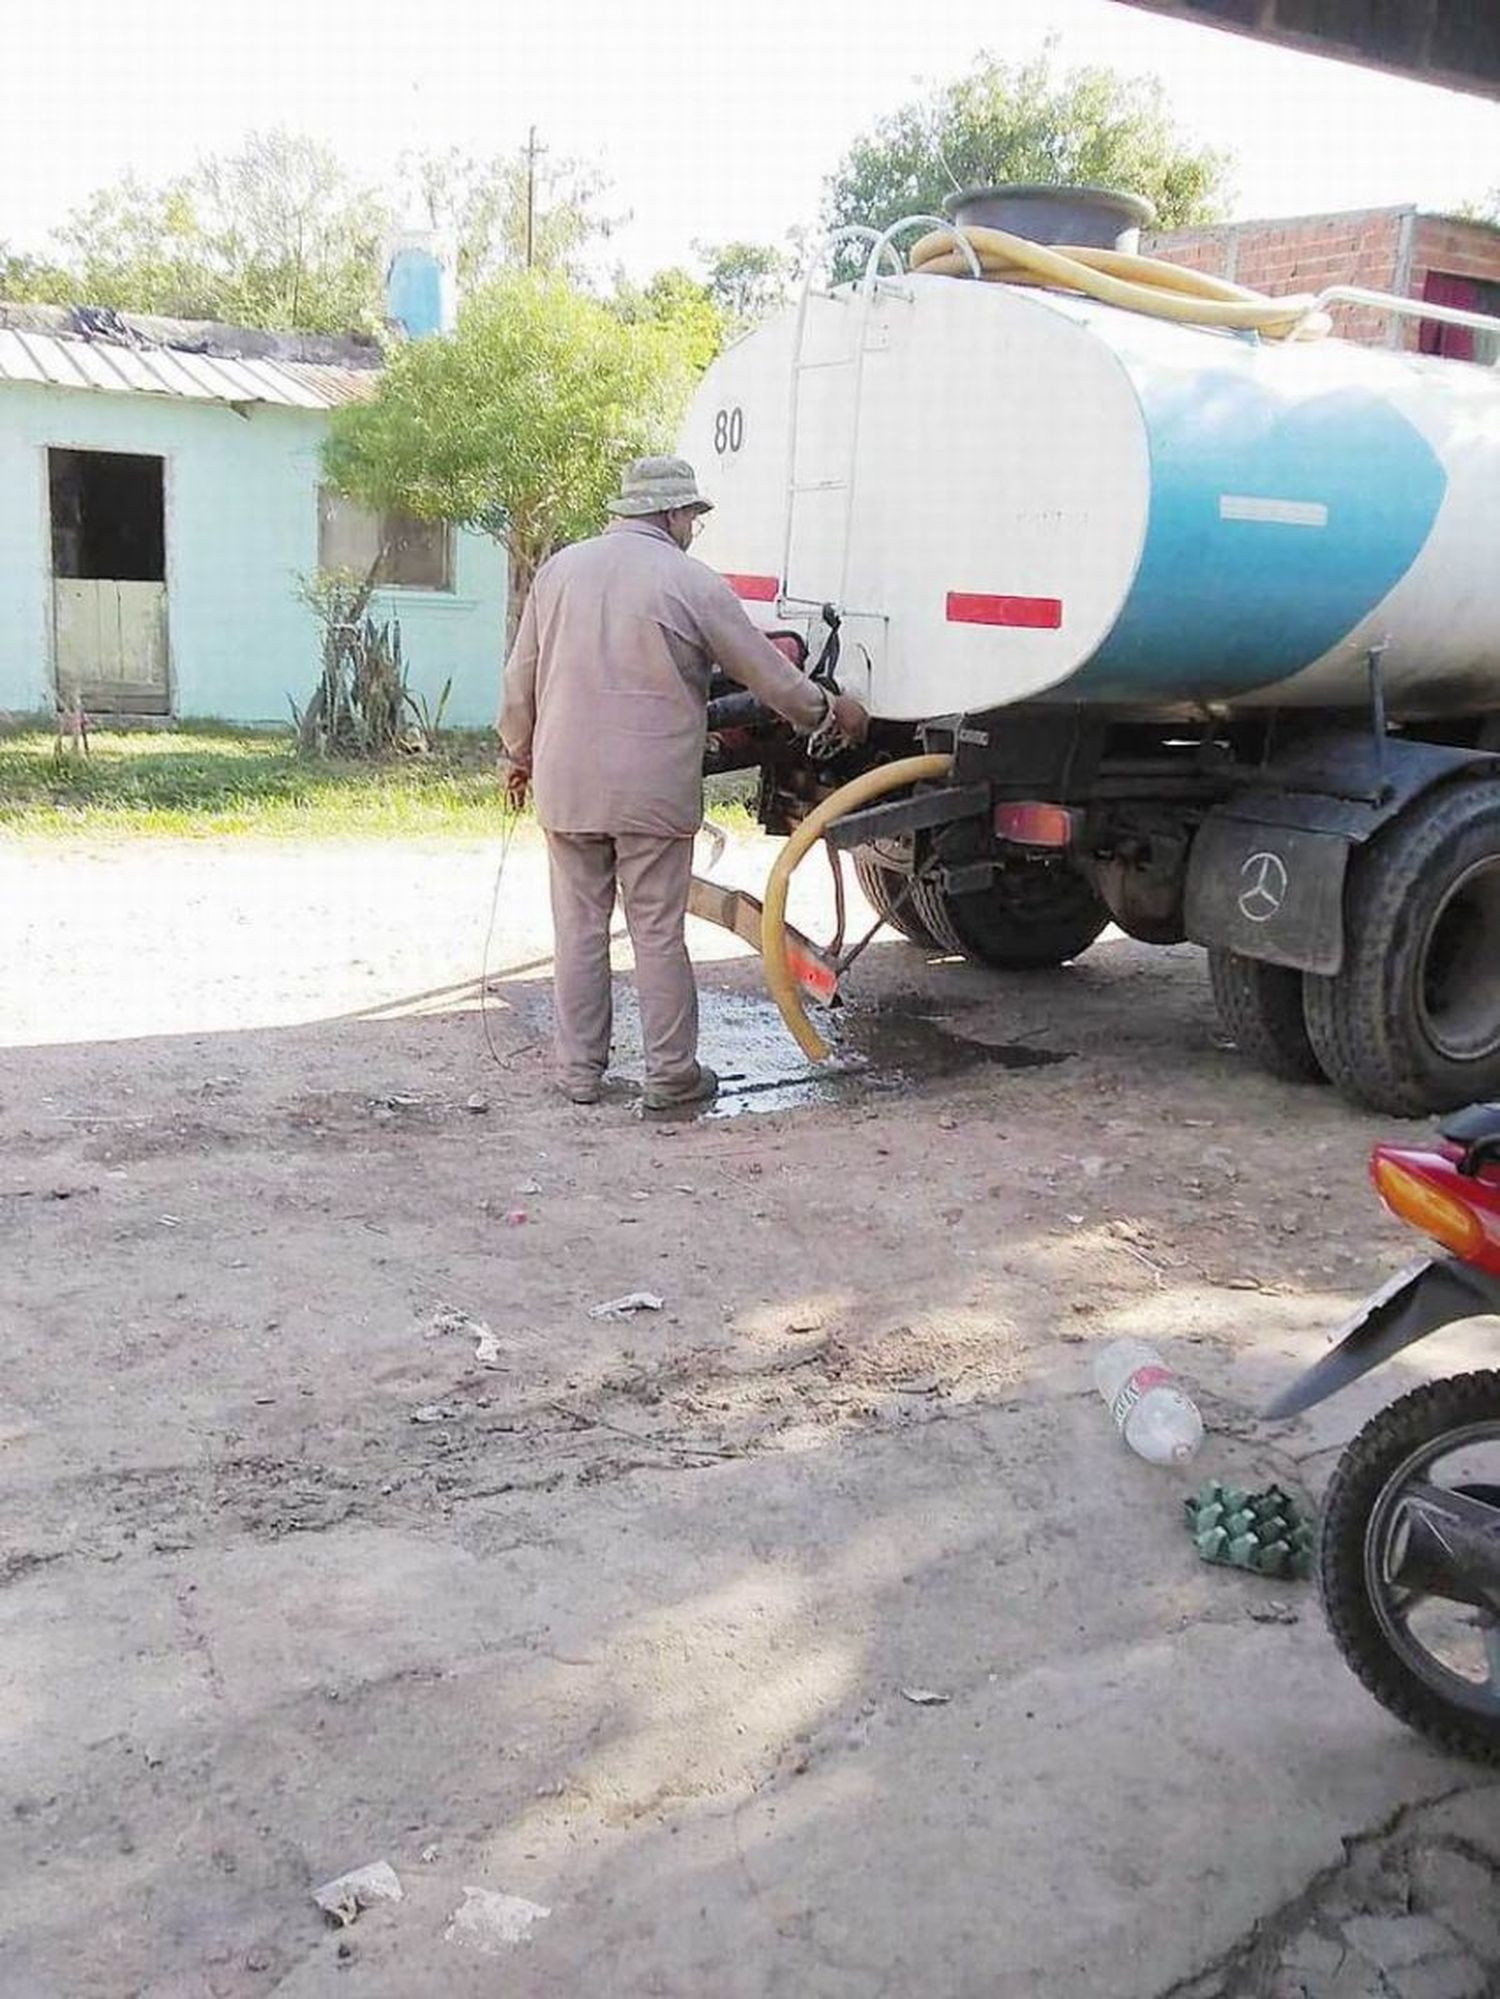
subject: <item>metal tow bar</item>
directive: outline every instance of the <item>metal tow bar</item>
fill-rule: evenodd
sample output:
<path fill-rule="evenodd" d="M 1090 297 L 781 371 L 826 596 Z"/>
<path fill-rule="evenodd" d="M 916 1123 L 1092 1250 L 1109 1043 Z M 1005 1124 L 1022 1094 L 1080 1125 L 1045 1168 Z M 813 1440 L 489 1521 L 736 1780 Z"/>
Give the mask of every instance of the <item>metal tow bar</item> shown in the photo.
<path fill-rule="evenodd" d="M 727 930 L 758 953 L 761 947 L 764 904 L 747 890 L 718 885 L 695 874 L 690 880 L 688 914 Z M 833 950 L 822 948 L 788 924 L 787 929 L 788 963 L 798 986 L 807 997 L 825 1007 L 837 1004 L 841 966 L 837 953 L 843 938 L 836 939 Z"/>

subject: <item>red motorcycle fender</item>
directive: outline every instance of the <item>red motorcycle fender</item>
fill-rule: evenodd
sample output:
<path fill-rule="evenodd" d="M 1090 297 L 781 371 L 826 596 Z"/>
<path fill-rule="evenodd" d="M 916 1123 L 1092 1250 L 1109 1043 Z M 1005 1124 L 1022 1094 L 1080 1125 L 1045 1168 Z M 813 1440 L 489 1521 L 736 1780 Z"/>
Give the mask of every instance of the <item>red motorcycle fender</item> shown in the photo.
<path fill-rule="evenodd" d="M 1426 1259 L 1400 1272 L 1363 1304 L 1357 1314 L 1335 1334 L 1338 1344 L 1269 1405 L 1263 1414 L 1270 1421 L 1297 1415 L 1337 1393 L 1396 1354 L 1446 1325 L 1472 1318 L 1500 1314 L 1500 1282 L 1455 1259 Z"/>

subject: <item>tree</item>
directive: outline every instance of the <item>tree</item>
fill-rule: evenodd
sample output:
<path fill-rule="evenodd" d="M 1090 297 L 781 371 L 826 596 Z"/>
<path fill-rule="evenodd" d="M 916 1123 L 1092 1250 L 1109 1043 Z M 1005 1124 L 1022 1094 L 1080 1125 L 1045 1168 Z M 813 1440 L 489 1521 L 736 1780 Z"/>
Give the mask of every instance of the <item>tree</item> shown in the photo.
<path fill-rule="evenodd" d="M 452 246 L 460 294 L 526 262 L 529 163 L 525 149 L 480 160 L 458 151 L 404 154 L 391 194 L 356 181 L 333 154 L 308 137 L 276 131 L 250 135 L 236 153 L 204 159 L 189 173 L 150 185 L 132 176 L 97 191 L 71 213 L 56 234 L 63 255 L 53 263 L 0 251 L 0 295 L 37 302 L 75 302 L 262 327 L 325 332 L 378 329 L 384 321 L 383 251 L 395 224 L 418 214 Z M 604 211 L 607 183 L 593 169 L 539 149 L 531 192 L 532 265 L 579 279 L 586 253 L 624 219 Z"/>
<path fill-rule="evenodd" d="M 69 275 L 59 267 L 23 253 L 10 250 L 4 243 L 0 243 L 0 300 L 38 304 L 67 304 L 76 296 Z"/>
<path fill-rule="evenodd" d="M 1013 66 L 981 54 L 969 73 L 894 111 L 855 141 L 825 187 L 824 223 L 830 229 L 858 222 L 882 228 L 909 214 L 940 213 L 944 197 L 961 188 L 1002 182 L 1093 183 L 1144 194 L 1154 202 L 1163 229 L 1213 219 L 1229 170 L 1226 156 L 1192 145 L 1174 129 L 1160 82 L 1094 67 L 1056 74 L 1050 46 L 1032 61 Z"/>
<path fill-rule="evenodd" d="M 735 241 L 717 245 L 695 241 L 693 248 L 706 267 L 706 289 L 723 314 L 728 326 L 737 334 L 764 319 L 786 302 L 799 267 L 796 254 L 769 245 Z"/>
<path fill-rule="evenodd" d="M 692 375 L 678 336 L 662 324 L 632 324 L 553 274 L 507 273 L 467 299 L 452 337 L 420 340 L 394 351 L 373 400 L 335 411 L 323 458 L 332 484 L 367 506 L 456 522 L 491 534 L 507 548 L 510 572 L 510 636 L 536 569 L 556 548 L 598 530 L 623 465 L 631 457 L 668 448 Z"/>
<path fill-rule="evenodd" d="M 526 268 L 528 171 L 532 174 L 531 268 L 582 278 L 582 254 L 596 242 L 607 239 L 625 218 L 608 215 L 601 207 L 609 185 L 597 171 L 567 157 L 554 159 L 545 148 L 529 163 L 527 148 L 481 160 L 451 147 L 445 152 L 409 153 L 398 163 L 398 179 L 409 203 L 414 195 L 429 226 L 440 232 L 454 248 L 456 284 L 463 295 L 504 270 Z"/>
<path fill-rule="evenodd" d="M 225 274 L 227 316 L 239 323 L 300 326 L 336 332 L 382 319 L 380 252 L 390 223 L 386 205 L 376 190 L 355 184 L 335 155 L 308 137 L 274 132 L 250 136 L 239 153 L 204 162 L 197 175 L 211 253 Z"/>
<path fill-rule="evenodd" d="M 216 316 L 210 308 L 217 303 L 218 278 L 209 272 L 188 179 L 181 179 L 152 188 L 128 174 L 115 186 L 97 191 L 71 214 L 58 233 L 77 302 L 193 317 Z"/>
<path fill-rule="evenodd" d="M 617 273 L 612 307 L 627 324 L 655 325 L 670 334 L 694 374 L 701 374 L 718 354 L 730 329 L 725 313 L 707 285 L 680 267 L 670 267 L 656 273 L 642 288 Z"/>
<path fill-rule="evenodd" d="M 353 182 L 335 156 L 311 140 L 278 131 L 250 136 L 236 154 L 205 159 L 188 175 L 151 187 L 131 177 L 90 197 L 58 231 L 72 297 L 88 304 L 249 325 L 334 332 L 379 326 L 382 317 L 380 251 L 389 216 L 378 194 Z"/>

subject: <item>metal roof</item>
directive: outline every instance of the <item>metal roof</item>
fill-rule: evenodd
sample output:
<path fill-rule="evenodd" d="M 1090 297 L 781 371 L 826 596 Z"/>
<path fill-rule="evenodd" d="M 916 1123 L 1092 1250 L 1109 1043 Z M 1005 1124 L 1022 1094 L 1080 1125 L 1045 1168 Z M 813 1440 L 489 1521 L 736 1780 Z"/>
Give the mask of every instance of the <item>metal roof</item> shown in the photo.
<path fill-rule="evenodd" d="M 1423 82 L 1500 98 L 1500 25 L 1491 0 L 1384 0 L 1377 6 L 1361 0 L 1258 0 L 1253 6 L 1242 0 L 1128 0 L 1128 4 L 1336 59 L 1363 62 Z"/>
<path fill-rule="evenodd" d="M 374 396 L 379 370 L 267 359 L 229 358 L 160 345 L 129 344 L 0 326 L 0 382 L 154 395 L 235 405 L 266 404 L 320 411 Z"/>

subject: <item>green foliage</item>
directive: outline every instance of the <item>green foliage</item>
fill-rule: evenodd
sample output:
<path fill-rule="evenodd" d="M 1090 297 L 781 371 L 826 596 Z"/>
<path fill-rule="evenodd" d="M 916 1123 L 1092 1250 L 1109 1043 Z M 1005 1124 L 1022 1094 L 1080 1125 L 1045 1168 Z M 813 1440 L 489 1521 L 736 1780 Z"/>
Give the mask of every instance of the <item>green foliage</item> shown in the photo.
<path fill-rule="evenodd" d="M 728 340 L 736 338 L 784 304 L 798 271 L 798 258 L 792 251 L 761 244 L 734 242 L 721 245 L 694 243 L 694 251 L 706 268 L 702 280 L 677 265 L 657 272 L 643 288 L 617 275 L 613 307 L 629 324 L 657 324 L 671 335 L 694 373 L 702 373 Z"/>
<path fill-rule="evenodd" d="M 718 354 L 730 330 L 726 316 L 708 286 L 680 267 L 671 267 L 656 273 L 643 288 L 619 276 L 611 306 L 628 325 L 653 325 L 665 330 L 675 342 L 694 374 L 702 373 Z"/>
<path fill-rule="evenodd" d="M 380 248 L 388 217 L 378 194 L 353 182 L 333 155 L 308 138 L 275 132 L 251 136 L 238 153 L 204 160 L 189 175 L 151 187 L 131 177 L 90 197 L 60 229 L 70 296 L 79 302 L 172 316 L 331 332 L 379 326 L 382 314 Z"/>
<path fill-rule="evenodd" d="M 1226 156 L 1193 146 L 1174 130 L 1160 82 L 1096 67 L 1056 73 L 1050 47 L 1031 61 L 1015 66 L 981 54 L 968 73 L 897 109 L 856 140 L 825 187 L 824 223 L 830 229 L 855 222 L 884 227 L 908 214 L 940 212 L 944 197 L 960 188 L 1001 182 L 1092 183 L 1143 194 L 1153 200 L 1163 229 L 1214 219 L 1229 170 Z"/>
<path fill-rule="evenodd" d="M 692 370 L 677 330 L 654 322 L 632 324 L 555 276 L 512 272 L 467 299 L 453 337 L 414 342 L 393 352 L 374 399 L 335 411 L 323 458 L 330 482 L 366 506 L 470 525 L 503 541 L 512 559 L 511 619 L 515 619 L 535 568 L 556 548 L 597 531 L 626 460 L 667 446 L 691 384 Z"/>
<path fill-rule="evenodd" d="M 10 251 L 6 245 L 0 243 L 0 299 L 37 304 L 68 304 L 75 296 L 72 280 L 61 267 L 22 253 Z"/>
<path fill-rule="evenodd" d="M 742 332 L 770 315 L 786 302 L 798 272 L 798 257 L 792 252 L 769 245 L 735 241 L 716 245 L 696 241 L 693 247 L 706 269 L 706 290 L 733 333 Z"/>
<path fill-rule="evenodd" d="M 251 135 L 236 153 L 204 159 L 188 174 L 151 185 L 130 176 L 91 195 L 57 230 L 61 257 L 52 263 L 0 250 L 0 297 L 31 302 L 93 304 L 122 310 L 261 327 L 326 332 L 378 329 L 384 320 L 383 248 L 395 225 L 409 219 L 414 205 L 454 248 L 456 276 L 461 293 L 525 262 L 527 166 L 524 151 L 478 160 L 457 151 L 405 155 L 400 163 L 397 192 L 388 195 L 353 179 L 333 154 L 307 137 L 277 131 Z M 618 224 L 600 208 L 606 185 L 596 171 L 542 151 L 537 167 L 533 221 L 533 263 L 538 270 L 576 274 L 587 249 Z"/>

